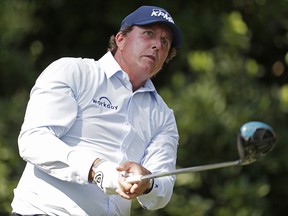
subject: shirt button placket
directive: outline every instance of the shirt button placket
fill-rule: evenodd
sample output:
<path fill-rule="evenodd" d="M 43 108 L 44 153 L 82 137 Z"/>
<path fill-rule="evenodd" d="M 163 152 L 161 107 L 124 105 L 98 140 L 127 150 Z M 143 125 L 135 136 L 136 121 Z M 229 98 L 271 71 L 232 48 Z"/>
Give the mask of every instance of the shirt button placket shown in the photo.
<path fill-rule="evenodd" d="M 127 160 L 129 156 L 128 154 L 127 156 L 128 151 L 127 150 L 129 146 L 129 145 L 132 141 L 134 139 L 135 135 L 132 129 L 131 122 L 132 124 L 133 109 L 131 105 L 132 99 L 132 97 L 131 97 L 128 102 L 127 106 L 126 115 L 126 119 L 125 126 L 128 127 L 127 133 L 123 140 L 123 144 L 122 145 L 121 150 L 123 154 L 123 156 L 124 154 Z"/>

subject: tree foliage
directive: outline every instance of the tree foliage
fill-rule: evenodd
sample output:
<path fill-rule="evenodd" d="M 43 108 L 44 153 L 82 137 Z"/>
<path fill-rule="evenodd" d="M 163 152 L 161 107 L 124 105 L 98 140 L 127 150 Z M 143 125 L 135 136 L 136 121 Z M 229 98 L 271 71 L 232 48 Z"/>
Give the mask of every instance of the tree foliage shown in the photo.
<path fill-rule="evenodd" d="M 277 146 L 274 151 L 262 160 L 250 166 L 230 168 L 206 172 L 178 175 L 173 197 L 167 207 L 158 211 L 149 211 L 141 209 L 137 202 L 133 202 L 132 215 L 186 215 L 201 216 L 205 215 L 226 216 L 234 215 L 241 216 L 256 216 L 285 215 L 286 209 L 288 169 L 287 148 L 284 143 L 288 138 L 287 132 L 288 94 L 287 70 L 288 60 L 288 0 L 269 1 L 265 0 L 201 1 L 158 1 L 145 1 L 145 4 L 162 6 L 173 14 L 173 18 L 182 30 L 184 43 L 175 60 L 164 66 L 163 70 L 153 79 L 159 92 L 174 111 L 180 135 L 178 162 L 178 168 L 238 159 L 236 147 L 236 137 L 240 126 L 247 121 L 257 120 L 267 122 L 275 129 L 278 140 Z M 121 20 L 129 13 L 142 4 L 136 1 L 104 1 L 32 0 L 28 1 L 14 0 L 1 0 L 0 5 L 0 172 L 0 215 L 10 215 L 11 209 L 10 204 L 13 197 L 13 191 L 21 175 L 25 163 L 18 155 L 17 138 L 22 122 L 30 90 L 37 77 L 47 65 L 58 58 L 65 56 L 78 56 L 97 59 L 105 53 L 110 35 L 117 33 Z"/>

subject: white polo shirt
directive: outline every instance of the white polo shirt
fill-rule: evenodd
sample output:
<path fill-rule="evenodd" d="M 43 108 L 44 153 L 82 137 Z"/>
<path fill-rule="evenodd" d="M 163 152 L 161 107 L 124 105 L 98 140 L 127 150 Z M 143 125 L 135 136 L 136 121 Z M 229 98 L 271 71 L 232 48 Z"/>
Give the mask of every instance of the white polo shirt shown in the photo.
<path fill-rule="evenodd" d="M 176 157 L 178 142 L 178 133 L 173 112 L 157 93 L 151 81 L 147 81 L 146 85 L 134 92 L 128 76 L 120 67 L 109 51 L 99 60 L 76 58 L 63 58 L 56 61 L 47 67 L 39 77 L 32 89 L 24 120 L 19 137 L 19 152 L 27 164 L 17 187 L 14 191 L 15 195 L 12 204 L 13 211 L 22 214 L 75 215 L 130 215 L 131 201 L 126 200 L 117 195 L 107 196 L 95 185 L 88 182 L 88 176 L 91 165 L 96 158 L 104 158 L 118 164 L 128 161 L 133 161 L 141 164 L 153 173 L 163 171 L 170 171 L 175 169 Z M 176 176 L 155 179 L 154 187 L 150 193 L 137 198 L 140 204 L 145 208 L 155 210 L 163 207 L 170 201 Z"/>

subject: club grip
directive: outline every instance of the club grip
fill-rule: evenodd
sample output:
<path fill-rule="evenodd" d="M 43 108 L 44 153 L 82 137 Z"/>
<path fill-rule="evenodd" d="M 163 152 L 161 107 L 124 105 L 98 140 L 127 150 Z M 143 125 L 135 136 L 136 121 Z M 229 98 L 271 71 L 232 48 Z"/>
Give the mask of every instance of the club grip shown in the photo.
<path fill-rule="evenodd" d="M 142 177 L 142 175 L 131 175 L 127 177 L 126 180 L 128 183 L 132 183 L 139 182 L 143 179 L 141 179 Z"/>

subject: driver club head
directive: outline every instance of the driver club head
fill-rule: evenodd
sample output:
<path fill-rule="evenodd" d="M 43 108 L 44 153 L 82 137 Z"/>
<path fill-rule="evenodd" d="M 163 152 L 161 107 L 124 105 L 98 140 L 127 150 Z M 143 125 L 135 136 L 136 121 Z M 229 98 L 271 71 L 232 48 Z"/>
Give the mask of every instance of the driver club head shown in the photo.
<path fill-rule="evenodd" d="M 276 140 L 276 135 L 271 126 L 265 123 L 257 121 L 252 121 L 244 124 L 240 129 L 238 136 L 237 143 L 238 151 L 242 165 L 247 165 L 254 162 L 259 158 L 264 156 L 271 151 L 272 151 L 275 146 Z"/>

